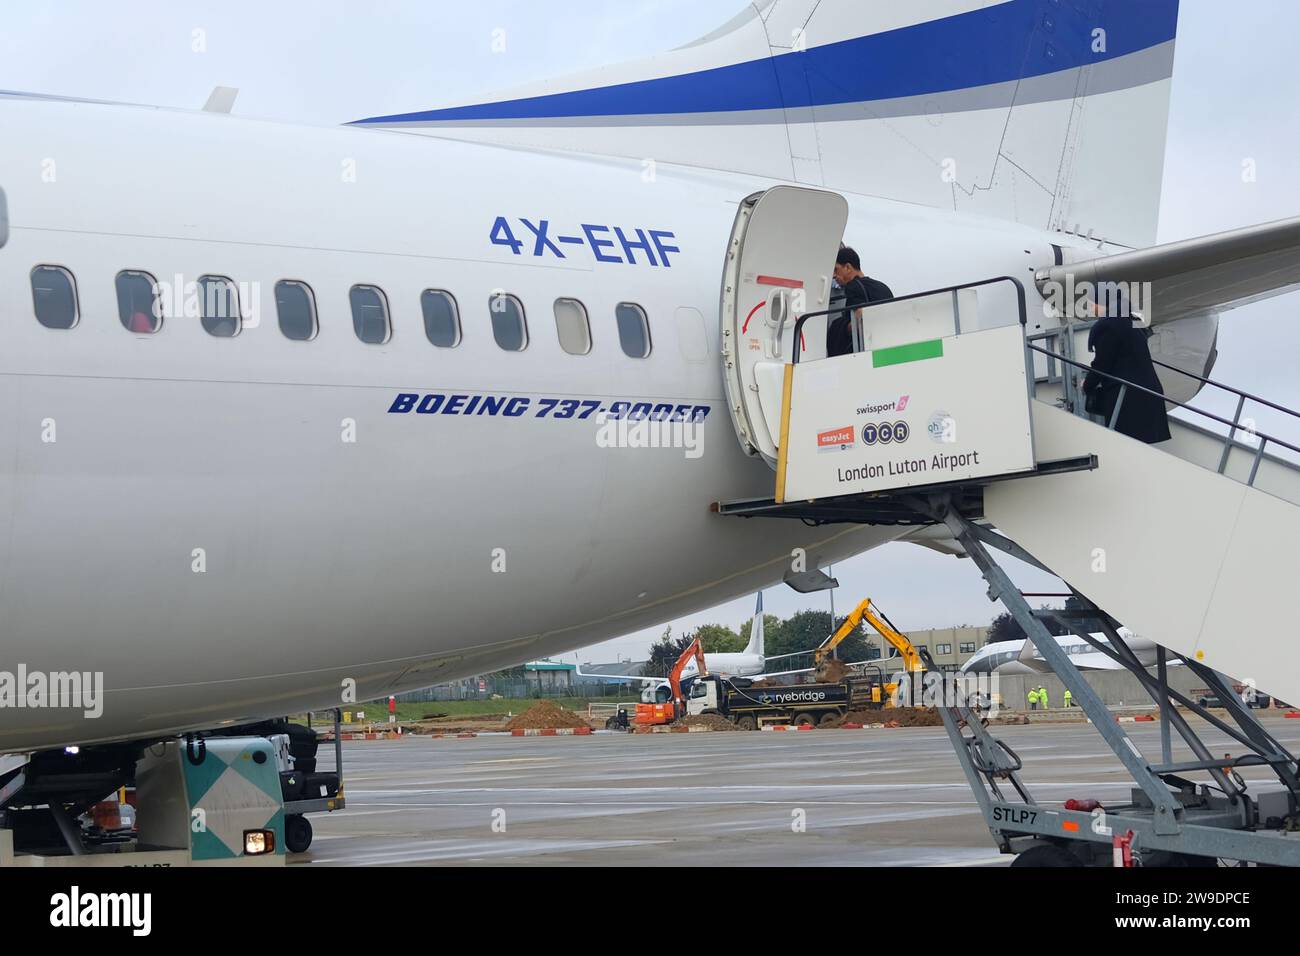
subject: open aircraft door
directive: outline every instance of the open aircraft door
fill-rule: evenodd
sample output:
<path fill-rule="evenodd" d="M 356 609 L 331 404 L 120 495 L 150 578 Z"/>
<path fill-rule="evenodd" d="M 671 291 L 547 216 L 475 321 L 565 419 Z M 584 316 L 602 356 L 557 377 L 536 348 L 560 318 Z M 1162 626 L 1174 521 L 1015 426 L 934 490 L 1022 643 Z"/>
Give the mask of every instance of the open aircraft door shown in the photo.
<path fill-rule="evenodd" d="M 847 222 L 847 200 L 835 193 L 793 186 L 778 186 L 749 197 L 741 204 L 729 246 L 722 294 L 722 361 L 729 408 L 743 449 L 750 455 L 761 455 L 775 468 L 779 441 L 785 364 L 792 359 L 795 320 L 802 314 L 828 309 L 835 261 Z M 815 318 L 805 325 L 804 355 L 811 359 L 825 356 L 825 321 Z"/>

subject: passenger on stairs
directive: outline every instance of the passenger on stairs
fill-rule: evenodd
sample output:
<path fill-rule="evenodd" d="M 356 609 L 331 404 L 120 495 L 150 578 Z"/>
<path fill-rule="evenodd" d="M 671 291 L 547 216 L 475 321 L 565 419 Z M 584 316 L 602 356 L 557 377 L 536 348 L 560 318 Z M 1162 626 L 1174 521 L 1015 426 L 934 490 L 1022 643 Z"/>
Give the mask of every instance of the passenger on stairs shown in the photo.
<path fill-rule="evenodd" d="M 835 279 L 844 291 L 846 299 L 846 309 L 853 309 L 871 302 L 884 301 L 894 297 L 889 287 L 882 282 L 867 276 L 862 272 L 860 258 L 854 249 L 843 245 L 838 254 L 834 272 Z M 852 312 L 846 311 L 840 315 L 829 320 L 827 327 L 827 357 L 853 353 Z"/>
<path fill-rule="evenodd" d="M 1125 296 L 1109 296 L 1109 303 L 1093 303 L 1094 312 L 1101 317 L 1089 332 L 1088 349 L 1096 354 L 1083 384 L 1089 413 L 1100 417 L 1108 425 L 1116 406 L 1123 383 L 1119 379 L 1163 395 L 1163 390 L 1150 354 L 1145 330 L 1136 326 Z M 1165 401 L 1157 396 L 1129 387 L 1125 393 L 1115 426 L 1116 431 L 1147 443 L 1163 442 L 1170 438 Z"/>

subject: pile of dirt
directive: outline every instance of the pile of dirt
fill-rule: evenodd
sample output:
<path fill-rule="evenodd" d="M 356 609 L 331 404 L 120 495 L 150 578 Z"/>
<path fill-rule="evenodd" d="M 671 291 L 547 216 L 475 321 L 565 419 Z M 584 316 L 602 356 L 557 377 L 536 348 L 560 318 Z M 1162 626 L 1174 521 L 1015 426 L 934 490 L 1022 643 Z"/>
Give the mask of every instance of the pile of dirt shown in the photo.
<path fill-rule="evenodd" d="M 504 713 L 493 715 L 473 715 L 458 717 L 445 716 L 416 722 L 410 726 L 409 732 L 420 734 L 450 734 L 468 732 L 476 733 L 501 731 L 508 716 Z"/>
<path fill-rule="evenodd" d="M 705 727 L 714 731 L 740 731 L 738 727 L 728 719 L 718 714 L 702 714 L 700 715 L 689 715 L 674 722 L 672 726 L 683 727 Z"/>
<path fill-rule="evenodd" d="M 506 730 L 578 728 L 590 726 L 587 721 L 575 713 L 564 709 L 549 700 L 542 700 L 523 713 L 516 716 L 506 724 Z"/>
<path fill-rule="evenodd" d="M 850 667 L 838 659 L 833 658 L 825 662 L 816 672 L 815 681 L 829 683 L 837 683 L 842 681 L 853 673 Z"/>
<path fill-rule="evenodd" d="M 825 725 L 831 727 L 837 727 L 845 723 L 853 723 L 867 725 L 883 723 L 892 727 L 911 727 L 942 726 L 942 719 L 937 710 L 930 708 L 893 707 L 885 709 L 849 712 L 841 719 Z"/>

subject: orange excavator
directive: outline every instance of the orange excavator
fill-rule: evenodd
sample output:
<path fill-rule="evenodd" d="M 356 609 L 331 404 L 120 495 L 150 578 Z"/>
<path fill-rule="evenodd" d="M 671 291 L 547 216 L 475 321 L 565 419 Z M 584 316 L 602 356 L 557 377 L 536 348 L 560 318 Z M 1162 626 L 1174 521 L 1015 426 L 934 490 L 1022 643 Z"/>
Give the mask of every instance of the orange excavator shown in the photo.
<path fill-rule="evenodd" d="M 634 722 L 636 726 L 650 726 L 670 724 L 686 713 L 686 703 L 681 684 L 682 674 L 692 659 L 696 661 L 700 678 L 708 675 L 702 646 L 697 638 L 693 640 L 682 653 L 670 671 L 668 678 L 671 695 L 670 701 L 659 703 L 641 703 L 637 704 Z"/>

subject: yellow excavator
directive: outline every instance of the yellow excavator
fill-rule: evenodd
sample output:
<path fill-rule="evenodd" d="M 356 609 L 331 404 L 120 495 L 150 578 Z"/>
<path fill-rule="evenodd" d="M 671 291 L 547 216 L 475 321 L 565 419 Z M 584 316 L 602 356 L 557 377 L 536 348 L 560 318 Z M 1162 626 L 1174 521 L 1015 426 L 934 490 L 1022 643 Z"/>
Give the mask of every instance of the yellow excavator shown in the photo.
<path fill-rule="evenodd" d="M 884 613 L 873 607 L 871 599 L 867 598 L 861 602 L 830 637 L 814 650 L 814 679 L 818 681 L 834 681 L 842 678 L 845 668 L 833 655 L 836 647 L 854 632 L 863 621 L 869 624 L 893 647 L 897 650 L 904 663 L 904 669 L 908 674 L 921 675 L 926 669 L 919 653 L 907 637 L 895 628 Z M 873 702 L 888 707 L 897 690 L 897 683 L 886 683 L 873 689 Z"/>

